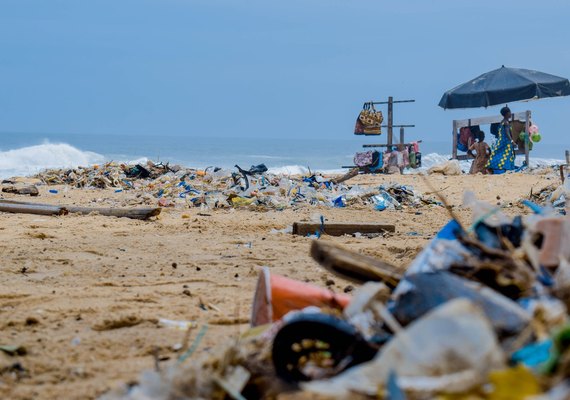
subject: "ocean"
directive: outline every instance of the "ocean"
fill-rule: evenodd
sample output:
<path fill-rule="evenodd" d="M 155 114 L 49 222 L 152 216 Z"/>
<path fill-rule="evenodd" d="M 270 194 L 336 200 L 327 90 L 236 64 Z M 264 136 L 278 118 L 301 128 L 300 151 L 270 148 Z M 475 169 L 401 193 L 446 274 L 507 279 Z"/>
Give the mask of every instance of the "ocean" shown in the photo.
<path fill-rule="evenodd" d="M 86 166 L 107 161 L 130 162 L 159 161 L 191 167 L 204 168 L 211 166 L 232 169 L 236 164 L 247 170 L 251 165 L 264 164 L 274 173 L 296 174 L 310 171 L 333 172 L 342 172 L 342 166 L 351 165 L 355 153 L 362 150 L 362 144 L 384 142 L 386 138 L 352 137 L 346 139 L 272 138 L 208 138 L 159 135 L 155 136 L 117 135 L 44 134 L 2 133 L 0 137 L 0 178 L 33 174 L 47 168 Z M 447 161 L 451 152 L 451 142 L 428 141 L 424 140 L 421 146 L 423 168 Z M 531 155 L 531 166 L 561 164 L 564 146 L 538 143 Z M 463 169 L 468 169 L 469 162 L 464 162 Z"/>

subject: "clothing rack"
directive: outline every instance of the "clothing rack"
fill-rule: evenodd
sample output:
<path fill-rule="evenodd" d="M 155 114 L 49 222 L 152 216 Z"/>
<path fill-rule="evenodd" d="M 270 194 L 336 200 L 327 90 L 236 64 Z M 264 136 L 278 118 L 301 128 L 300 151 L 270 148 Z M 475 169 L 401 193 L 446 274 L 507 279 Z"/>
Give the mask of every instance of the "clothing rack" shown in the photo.
<path fill-rule="evenodd" d="M 381 126 L 387 128 L 387 143 L 388 151 L 391 151 L 391 147 L 393 146 L 393 127 L 400 127 L 400 143 L 404 143 L 404 128 L 415 127 L 415 125 L 404 125 L 406 124 L 394 125 L 393 122 L 393 117 L 394 113 L 393 109 L 395 103 L 411 103 L 416 101 L 414 99 L 404 100 L 394 100 L 392 96 L 389 96 L 387 101 L 376 101 L 368 102 L 368 104 L 379 105 L 387 105 L 388 122 L 387 125 L 383 125 Z"/>

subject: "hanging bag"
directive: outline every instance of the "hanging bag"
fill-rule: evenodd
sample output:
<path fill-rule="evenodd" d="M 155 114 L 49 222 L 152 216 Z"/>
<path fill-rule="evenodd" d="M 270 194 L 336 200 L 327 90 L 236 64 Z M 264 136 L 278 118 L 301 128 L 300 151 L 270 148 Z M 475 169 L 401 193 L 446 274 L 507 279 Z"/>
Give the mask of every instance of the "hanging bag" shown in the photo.
<path fill-rule="evenodd" d="M 364 104 L 363 109 L 360 113 L 357 119 L 355 127 L 355 134 L 360 135 L 381 135 L 381 125 L 383 121 L 383 116 L 381 111 L 376 111 L 373 102 L 368 102 Z"/>

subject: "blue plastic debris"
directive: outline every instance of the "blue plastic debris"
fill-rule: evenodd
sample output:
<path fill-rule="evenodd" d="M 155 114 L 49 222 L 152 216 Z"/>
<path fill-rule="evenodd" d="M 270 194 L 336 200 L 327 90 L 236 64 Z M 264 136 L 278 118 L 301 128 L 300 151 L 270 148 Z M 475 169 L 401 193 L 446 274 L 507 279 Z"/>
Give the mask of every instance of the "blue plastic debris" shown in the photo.
<path fill-rule="evenodd" d="M 531 368 L 538 367 L 545 362 L 550 358 L 553 344 L 552 340 L 550 339 L 544 341 L 531 344 L 524 347 L 518 350 L 512 354 L 511 360 L 517 363 L 519 363 Z"/>

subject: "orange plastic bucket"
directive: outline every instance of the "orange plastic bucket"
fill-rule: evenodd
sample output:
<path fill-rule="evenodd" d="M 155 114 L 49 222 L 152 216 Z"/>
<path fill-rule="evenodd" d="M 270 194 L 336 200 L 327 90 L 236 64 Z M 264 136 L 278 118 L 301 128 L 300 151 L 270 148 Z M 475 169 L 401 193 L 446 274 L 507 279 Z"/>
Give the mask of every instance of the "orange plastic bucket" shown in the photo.
<path fill-rule="evenodd" d="M 352 297 L 342 294 L 336 294 L 332 291 L 277 275 L 270 273 L 268 267 L 263 267 L 260 271 L 254 296 L 252 311 L 251 324 L 253 327 L 277 321 L 290 311 L 295 310 L 299 310 L 309 306 L 326 307 L 344 309 L 350 301 Z"/>

